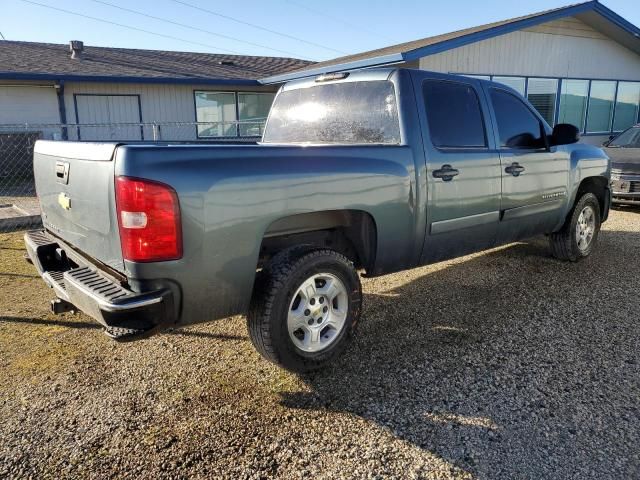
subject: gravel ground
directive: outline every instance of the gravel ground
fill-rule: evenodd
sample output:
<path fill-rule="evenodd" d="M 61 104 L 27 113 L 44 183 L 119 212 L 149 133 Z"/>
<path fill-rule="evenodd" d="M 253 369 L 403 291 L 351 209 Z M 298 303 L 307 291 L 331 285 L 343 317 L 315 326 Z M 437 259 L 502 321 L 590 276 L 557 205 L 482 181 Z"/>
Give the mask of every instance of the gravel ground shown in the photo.
<path fill-rule="evenodd" d="M 361 332 L 348 352 L 329 370 L 301 377 L 279 370 L 259 358 L 248 341 L 243 317 L 235 317 L 122 345 L 109 341 L 89 318 L 82 315 L 53 317 L 47 310 L 51 293 L 23 260 L 20 234 L 0 236 L 0 477 L 29 478 L 410 478 L 601 479 L 640 478 L 640 321 L 640 209 L 615 210 L 602 233 L 599 253 L 579 264 L 562 264 L 550 258 L 544 239 L 521 243 L 415 270 L 363 281 L 366 294 Z"/>

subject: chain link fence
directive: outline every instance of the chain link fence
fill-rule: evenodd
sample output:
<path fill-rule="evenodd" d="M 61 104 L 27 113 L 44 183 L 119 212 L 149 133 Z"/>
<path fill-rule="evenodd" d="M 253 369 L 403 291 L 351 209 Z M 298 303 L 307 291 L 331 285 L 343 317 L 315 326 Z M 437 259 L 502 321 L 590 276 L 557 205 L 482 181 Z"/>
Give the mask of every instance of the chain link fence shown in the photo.
<path fill-rule="evenodd" d="M 95 124 L 0 124 L 0 232 L 8 232 L 37 227 L 40 223 L 40 212 L 35 187 L 33 172 L 33 153 L 35 142 L 40 139 L 59 141 L 141 142 L 226 144 L 231 143 L 252 143 L 258 141 L 263 132 L 264 120 L 236 122 L 174 122 Z"/>

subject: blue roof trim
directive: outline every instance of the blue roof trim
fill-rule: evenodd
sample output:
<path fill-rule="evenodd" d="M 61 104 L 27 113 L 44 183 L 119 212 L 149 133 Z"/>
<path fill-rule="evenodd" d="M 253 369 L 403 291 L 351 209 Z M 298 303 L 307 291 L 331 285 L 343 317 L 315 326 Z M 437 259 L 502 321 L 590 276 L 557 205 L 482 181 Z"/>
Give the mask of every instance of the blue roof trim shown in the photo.
<path fill-rule="evenodd" d="M 640 39 L 640 28 L 639 28 L 599 2 L 595 2 L 594 10 L 605 18 L 636 37 Z"/>
<path fill-rule="evenodd" d="M 595 1 L 591 1 L 533 17 L 514 21 L 509 23 L 441 42 L 431 45 L 408 51 L 403 54 L 404 58 L 408 61 L 431 55 L 502 35 L 540 24 L 592 10 L 599 4 Z"/>
<path fill-rule="evenodd" d="M 5 80 L 36 80 L 92 82 L 126 83 L 149 84 L 187 84 L 210 85 L 231 85 L 254 86 L 260 86 L 261 84 L 258 80 L 240 79 L 190 78 L 154 77 L 113 76 L 79 75 L 43 74 L 8 72 L 0 72 L 0 79 Z"/>
<path fill-rule="evenodd" d="M 640 29 L 597 1 L 593 0 L 587 2 L 559 9 L 546 13 L 542 13 L 536 16 L 513 21 L 505 24 L 430 45 L 389 55 L 369 58 L 356 61 L 333 65 L 268 77 L 260 80 L 260 83 L 279 83 L 299 78 L 330 72 L 371 67 L 415 60 L 419 58 L 439 53 L 480 41 L 485 40 L 550 21 L 591 11 L 595 12 L 640 40 Z"/>
<path fill-rule="evenodd" d="M 382 56 L 374 57 L 366 59 L 334 65 L 326 67 L 314 68 L 302 71 L 283 74 L 264 78 L 258 81 L 262 84 L 269 84 L 280 83 L 296 79 L 319 75 L 327 72 L 328 67 L 332 72 L 357 69 L 377 66 L 388 65 L 395 63 L 404 62 L 403 53 L 397 53 Z"/>

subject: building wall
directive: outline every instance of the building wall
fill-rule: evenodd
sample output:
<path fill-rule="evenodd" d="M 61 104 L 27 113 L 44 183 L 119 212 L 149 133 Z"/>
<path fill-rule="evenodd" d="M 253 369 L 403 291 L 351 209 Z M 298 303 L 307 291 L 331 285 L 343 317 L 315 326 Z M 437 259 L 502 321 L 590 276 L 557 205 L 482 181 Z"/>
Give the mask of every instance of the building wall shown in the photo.
<path fill-rule="evenodd" d="M 640 81 L 640 55 L 615 42 L 578 19 L 569 17 L 474 43 L 420 59 L 419 64 L 421 69 L 449 73 L 535 77 L 572 78 Z M 608 138 L 608 135 L 583 136 L 583 141 L 598 145 Z"/>
<path fill-rule="evenodd" d="M 583 78 L 595 79 L 640 80 L 640 56 L 616 42 L 609 39 L 574 17 L 546 23 L 527 29 L 481 41 L 420 59 L 420 69 L 449 73 L 461 73 Z"/>
<path fill-rule="evenodd" d="M 91 82 L 70 82 L 65 84 L 65 101 L 68 123 L 76 123 L 76 103 L 73 95 L 139 95 L 142 123 L 189 122 L 196 122 L 194 94 L 195 90 L 218 91 L 236 91 L 273 92 L 277 91 L 277 86 L 222 86 L 195 84 L 189 85 L 161 84 L 96 83 L 95 83 Z M 195 126 L 187 125 L 171 127 L 162 127 L 161 138 L 175 140 L 196 140 Z M 153 132 L 151 128 L 145 128 L 143 133 L 145 140 L 153 139 Z M 75 139 L 77 134 L 74 128 L 69 130 L 69 139 Z"/>
<path fill-rule="evenodd" d="M 59 112 L 56 91 L 53 85 L 37 84 L 28 84 L 17 82 L 12 82 L 8 83 L 0 83 L 0 124 L 14 124 L 31 122 L 44 123 L 59 123 Z"/>

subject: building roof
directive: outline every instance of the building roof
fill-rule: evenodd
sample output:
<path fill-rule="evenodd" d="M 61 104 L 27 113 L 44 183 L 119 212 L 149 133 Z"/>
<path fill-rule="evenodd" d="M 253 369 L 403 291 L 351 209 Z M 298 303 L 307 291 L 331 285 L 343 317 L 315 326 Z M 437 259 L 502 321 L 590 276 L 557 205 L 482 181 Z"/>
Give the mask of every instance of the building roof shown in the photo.
<path fill-rule="evenodd" d="M 453 32 L 425 38 L 312 64 L 291 72 L 263 78 L 262 83 L 279 83 L 293 79 L 330 72 L 341 71 L 407 62 L 469 44 L 565 17 L 574 16 L 615 39 L 629 48 L 640 54 L 640 29 L 597 1 L 589 1 L 567 6 L 469 28 Z"/>
<path fill-rule="evenodd" d="M 312 62 L 290 58 L 233 55 L 84 46 L 81 59 L 72 59 L 69 45 L 0 40 L 0 79 L 102 81 L 136 82 L 145 83 L 176 83 L 257 84 L 259 78 L 283 73 L 306 66 Z"/>

